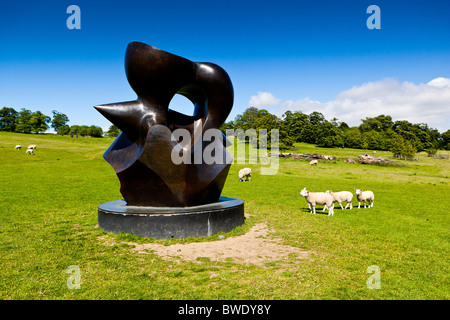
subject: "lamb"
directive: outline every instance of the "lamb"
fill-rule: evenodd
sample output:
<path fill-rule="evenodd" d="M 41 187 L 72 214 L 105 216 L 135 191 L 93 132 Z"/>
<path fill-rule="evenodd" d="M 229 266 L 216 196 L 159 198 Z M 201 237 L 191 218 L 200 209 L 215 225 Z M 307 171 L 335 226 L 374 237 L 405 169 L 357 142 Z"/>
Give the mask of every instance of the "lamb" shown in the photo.
<path fill-rule="evenodd" d="M 17 150 L 21 150 L 22 146 L 20 145 L 16 145 L 14 149 Z"/>
<path fill-rule="evenodd" d="M 28 149 L 36 149 L 37 146 L 34 144 L 30 145 L 29 144 Z"/>
<path fill-rule="evenodd" d="M 352 208 L 352 203 L 353 195 L 350 191 L 332 192 L 331 190 L 327 190 L 326 193 L 332 195 L 336 202 L 338 202 L 341 207 L 342 210 L 347 209 L 348 206 L 350 206 L 350 211 Z M 342 202 L 346 201 L 348 203 L 347 204 L 344 209 L 341 203 Z"/>
<path fill-rule="evenodd" d="M 304 188 L 300 193 L 301 196 L 305 197 L 306 201 L 308 202 L 308 206 L 312 213 L 314 214 L 316 213 L 315 208 L 317 204 L 320 205 L 325 205 L 325 208 L 327 208 L 329 212 L 328 215 L 334 215 L 334 199 L 332 195 L 322 192 L 310 192 Z"/>
<path fill-rule="evenodd" d="M 27 149 L 26 154 L 34 155 L 33 150 L 34 149 Z"/>
<path fill-rule="evenodd" d="M 317 165 L 318 161 L 316 160 L 311 160 L 309 164 L 310 166 L 313 165 Z"/>
<path fill-rule="evenodd" d="M 246 179 L 245 181 L 251 181 L 251 168 L 244 168 L 239 171 L 239 180 L 240 182 L 244 181 L 244 178 Z"/>
<path fill-rule="evenodd" d="M 369 203 L 368 208 L 373 208 L 374 198 L 374 193 L 371 191 L 363 191 L 363 189 L 354 189 L 357 197 L 358 203 L 358 210 L 360 207 L 360 203 L 363 202 L 364 202 L 364 208 L 366 208 L 366 201 L 370 202 Z"/>

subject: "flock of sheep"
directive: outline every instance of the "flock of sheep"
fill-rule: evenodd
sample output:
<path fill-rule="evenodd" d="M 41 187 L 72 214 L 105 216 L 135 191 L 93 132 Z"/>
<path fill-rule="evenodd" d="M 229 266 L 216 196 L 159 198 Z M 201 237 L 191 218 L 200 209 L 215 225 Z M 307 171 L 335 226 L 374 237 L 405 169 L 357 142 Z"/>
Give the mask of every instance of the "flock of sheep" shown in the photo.
<path fill-rule="evenodd" d="M 328 216 L 329 215 L 334 215 L 334 202 L 338 202 L 341 208 L 346 210 L 349 205 L 351 210 L 353 207 L 352 205 L 353 193 L 348 191 L 332 192 L 330 189 L 325 192 L 311 192 L 304 188 L 300 193 L 301 196 L 305 197 L 309 207 L 310 211 L 314 214 L 316 213 L 315 209 L 316 205 L 324 205 L 324 212 L 327 208 L 329 212 Z M 359 210 L 362 202 L 364 203 L 364 208 L 366 208 L 366 201 L 368 204 L 368 208 L 373 208 L 374 198 L 374 193 L 371 191 L 363 191 L 363 189 L 354 189 L 358 202 L 358 208 Z M 345 209 L 342 205 L 342 202 L 347 202 Z"/>
<path fill-rule="evenodd" d="M 34 155 L 34 154 L 33 150 L 36 149 L 37 146 L 34 144 L 30 145 L 29 145 L 27 150 L 26 153 L 27 154 Z M 17 150 L 21 150 L 22 148 L 22 146 L 20 145 L 16 145 L 14 149 Z"/>
<path fill-rule="evenodd" d="M 314 215 L 316 212 L 316 205 L 324 205 L 323 211 L 328 210 L 328 215 L 334 215 L 334 202 L 338 202 L 342 210 L 349 208 L 353 208 L 352 202 L 353 198 L 353 193 L 348 191 L 332 192 L 330 189 L 325 192 L 311 192 L 304 188 L 299 194 L 305 198 L 308 204 L 308 207 Z M 366 201 L 368 204 L 368 208 L 373 208 L 374 198 L 374 193 L 371 191 L 363 191 L 363 189 L 354 189 L 358 203 L 358 208 L 359 210 L 362 202 L 364 203 L 364 208 L 367 208 Z M 239 171 L 239 182 L 247 181 L 251 181 L 251 168 L 244 168 Z M 342 202 L 347 202 L 345 209 L 342 205 Z"/>

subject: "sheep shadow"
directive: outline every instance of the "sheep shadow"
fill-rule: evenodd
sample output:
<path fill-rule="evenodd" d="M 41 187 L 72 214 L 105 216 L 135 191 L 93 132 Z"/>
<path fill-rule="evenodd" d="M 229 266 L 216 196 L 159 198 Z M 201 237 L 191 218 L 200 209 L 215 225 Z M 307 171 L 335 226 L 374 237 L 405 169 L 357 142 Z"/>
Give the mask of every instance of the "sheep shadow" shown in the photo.
<path fill-rule="evenodd" d="M 337 208 L 335 205 L 334 209 L 334 213 L 336 214 L 338 210 L 341 213 L 347 213 L 345 212 L 351 213 L 355 210 L 358 210 L 357 206 L 352 208 L 352 209 L 347 208 L 346 210 L 344 207 L 344 209 L 338 206 Z M 328 215 L 328 210 L 323 211 L 323 207 L 316 207 L 316 214 Z M 313 214 L 307 207 L 302 207 L 301 212 Z M 362 207 L 361 209 L 363 209 Z"/>
<path fill-rule="evenodd" d="M 326 210 L 327 211 L 323 211 L 322 212 L 323 208 L 317 208 L 316 206 L 316 214 L 328 215 L 328 211 Z M 302 212 L 305 213 L 314 214 L 310 211 L 311 210 L 306 207 L 307 208 L 302 208 Z"/>

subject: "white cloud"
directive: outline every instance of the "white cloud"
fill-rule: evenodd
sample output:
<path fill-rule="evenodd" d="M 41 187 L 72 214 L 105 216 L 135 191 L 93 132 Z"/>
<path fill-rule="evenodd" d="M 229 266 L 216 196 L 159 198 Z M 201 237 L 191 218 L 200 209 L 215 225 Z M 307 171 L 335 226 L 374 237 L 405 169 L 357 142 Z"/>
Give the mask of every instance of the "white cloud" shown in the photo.
<path fill-rule="evenodd" d="M 359 125 L 365 117 L 373 117 L 383 114 L 392 116 L 393 120 L 406 120 L 413 123 L 424 123 L 443 132 L 450 128 L 450 79 L 441 77 L 432 80 L 426 84 L 416 84 L 409 82 L 400 83 L 393 79 L 385 79 L 378 81 L 365 83 L 339 93 L 333 101 L 323 102 L 311 100 L 307 97 L 296 101 L 289 100 L 279 104 L 279 117 L 287 110 L 293 111 L 298 110 L 308 114 L 314 111 L 322 112 L 327 120 L 335 117 L 351 126 Z"/>
<path fill-rule="evenodd" d="M 257 92 L 259 93 L 255 96 L 251 96 L 251 98 L 249 102 L 249 106 L 260 108 L 265 108 L 274 106 L 280 103 L 282 101 L 281 100 L 275 97 L 272 93 L 266 92 Z"/>
<path fill-rule="evenodd" d="M 437 77 L 439 78 L 436 78 L 427 83 L 427 85 L 436 87 L 441 88 L 446 87 L 450 87 L 450 79 L 441 77 Z"/>

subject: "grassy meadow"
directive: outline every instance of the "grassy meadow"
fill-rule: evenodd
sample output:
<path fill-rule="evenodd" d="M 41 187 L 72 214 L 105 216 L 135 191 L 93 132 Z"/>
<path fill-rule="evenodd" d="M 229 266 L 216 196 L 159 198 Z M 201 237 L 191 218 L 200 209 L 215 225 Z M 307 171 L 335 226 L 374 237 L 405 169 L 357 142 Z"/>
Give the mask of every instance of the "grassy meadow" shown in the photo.
<path fill-rule="evenodd" d="M 421 153 L 419 161 L 394 160 L 394 165 L 365 165 L 344 163 L 343 159 L 372 151 L 349 149 L 325 149 L 306 144 L 295 144 L 295 153 L 314 152 L 337 156 L 335 161 L 320 161 L 316 167 L 308 166 L 308 161 L 280 158 L 278 173 L 274 175 L 261 175 L 262 164 L 232 164 L 222 195 L 245 199 L 245 211 L 249 215 L 244 225 L 224 235 L 230 237 L 242 235 L 257 223 L 265 223 L 271 231 L 269 237 L 281 239 L 281 243 L 310 252 L 307 259 L 298 260 L 292 257 L 283 261 L 270 261 L 262 266 L 238 263 L 232 260 L 219 262 L 204 258 L 194 262 L 165 260 L 153 253 L 143 254 L 133 251 L 129 242 L 170 244 L 203 241 L 220 241 L 217 235 L 199 239 L 157 240 L 125 234 L 115 235 L 104 232 L 97 226 L 97 208 L 100 203 L 121 199 L 118 177 L 101 155 L 114 140 L 106 138 L 74 138 L 51 135 L 20 134 L 0 132 L 0 299 L 446 299 L 450 299 L 449 256 L 450 159 L 431 159 Z M 366 189 L 375 192 L 374 209 L 358 209 L 355 196 L 352 210 L 343 210 L 336 204 L 334 217 L 323 214 L 320 206 L 315 215 L 309 213 L 306 200 L 298 194 L 305 187 L 311 191 Z M 73 265 L 80 267 L 81 289 L 68 289 L 66 268 Z M 380 268 L 381 289 L 369 289 L 365 283 L 371 275 L 366 269 L 374 264 Z M 240 183 L 237 172 L 244 167 L 252 167 L 254 181 Z M 37 144 L 34 156 L 24 154 L 27 144 Z M 390 158 L 390 153 L 377 151 L 376 155 Z M 25 147 L 19 151 L 13 149 L 16 143 Z M 115 245 L 105 245 L 105 238 L 112 241 Z"/>

